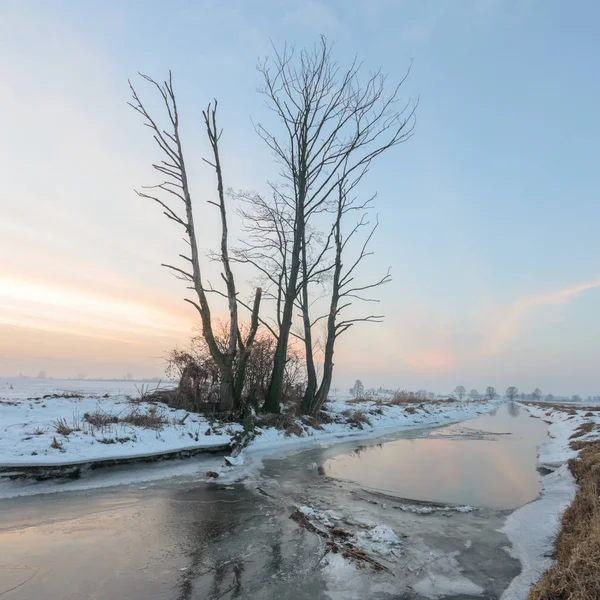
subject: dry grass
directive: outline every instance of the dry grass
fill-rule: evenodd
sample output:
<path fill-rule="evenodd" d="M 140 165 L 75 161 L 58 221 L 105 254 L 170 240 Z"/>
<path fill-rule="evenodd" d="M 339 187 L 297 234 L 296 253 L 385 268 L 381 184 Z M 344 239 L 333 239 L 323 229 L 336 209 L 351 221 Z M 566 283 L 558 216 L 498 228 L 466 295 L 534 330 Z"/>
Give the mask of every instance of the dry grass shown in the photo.
<path fill-rule="evenodd" d="M 56 449 L 57 449 L 64 452 L 64 448 L 62 443 L 57 440 L 56 437 L 53 437 L 53 440 L 51 444 L 50 445 L 51 448 Z"/>
<path fill-rule="evenodd" d="M 99 428 L 105 427 L 110 424 L 119 423 L 119 416 L 108 413 L 97 408 L 93 413 L 85 413 L 82 418 L 87 422 L 94 427 Z"/>
<path fill-rule="evenodd" d="M 579 438 L 591 432 L 594 428 L 594 423 L 589 422 L 583 424 L 579 426 L 575 433 L 572 434 L 569 439 L 573 440 L 574 439 Z"/>
<path fill-rule="evenodd" d="M 578 458 L 569 461 L 569 466 L 578 484 L 578 489 L 572 503 L 564 513 L 555 545 L 555 563 L 532 589 L 527 600 L 597 600 L 600 596 L 600 442 L 587 442 L 579 440 L 570 444 L 581 450 Z"/>
<path fill-rule="evenodd" d="M 78 420 L 75 416 L 73 419 L 73 423 L 69 424 L 65 418 L 61 417 L 54 421 L 54 428 L 57 433 L 66 437 L 75 431 L 80 431 L 80 428 Z"/>
<path fill-rule="evenodd" d="M 392 398 L 384 404 L 395 406 L 400 405 L 402 406 L 409 404 L 422 404 L 425 400 L 422 395 L 406 390 L 402 390 L 396 392 Z"/>
<path fill-rule="evenodd" d="M 289 411 L 278 414 L 272 414 L 266 413 L 258 415 L 256 421 L 256 426 L 263 428 L 272 427 L 284 431 L 286 436 L 296 435 L 297 436 L 303 436 L 305 432 L 303 428 L 298 421 L 294 412 L 293 411 Z"/>
<path fill-rule="evenodd" d="M 132 410 L 130 413 L 120 418 L 120 422 L 147 429 L 153 429 L 158 430 L 168 423 L 168 420 L 164 414 L 155 407 L 153 405 L 147 412 L 143 412 L 137 409 Z"/>
<path fill-rule="evenodd" d="M 372 424 L 365 411 L 363 410 L 358 410 L 354 411 L 349 409 L 346 410 L 341 413 L 345 418 L 347 423 L 352 427 L 357 428 L 362 430 L 365 424 L 371 426 Z"/>

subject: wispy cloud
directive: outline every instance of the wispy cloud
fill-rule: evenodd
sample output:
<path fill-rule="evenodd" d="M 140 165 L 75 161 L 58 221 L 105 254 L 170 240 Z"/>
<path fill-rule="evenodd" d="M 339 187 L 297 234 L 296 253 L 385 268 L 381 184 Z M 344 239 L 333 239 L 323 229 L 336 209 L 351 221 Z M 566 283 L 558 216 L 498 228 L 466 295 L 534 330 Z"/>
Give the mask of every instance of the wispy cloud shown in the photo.
<path fill-rule="evenodd" d="M 494 354 L 499 352 L 503 349 L 521 333 L 528 320 L 532 318 L 536 308 L 547 306 L 564 304 L 590 290 L 600 287 L 600 276 L 590 281 L 570 286 L 547 294 L 527 296 L 518 300 L 501 312 L 485 341 L 483 349 L 483 354 Z"/>

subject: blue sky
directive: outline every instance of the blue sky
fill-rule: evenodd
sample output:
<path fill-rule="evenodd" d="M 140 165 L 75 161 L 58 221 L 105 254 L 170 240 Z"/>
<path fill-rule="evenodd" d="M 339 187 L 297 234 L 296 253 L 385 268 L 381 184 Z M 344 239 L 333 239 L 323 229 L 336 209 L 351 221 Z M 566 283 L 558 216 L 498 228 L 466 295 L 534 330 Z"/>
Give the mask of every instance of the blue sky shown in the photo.
<path fill-rule="evenodd" d="M 180 285 L 156 266 L 172 253 L 178 238 L 154 209 L 133 196 L 131 189 L 154 178 L 148 166 L 155 154 L 137 118 L 127 106 L 127 80 L 140 70 L 159 78 L 172 68 L 184 116 L 189 123 L 188 148 L 197 161 L 204 151 L 198 113 L 214 96 L 220 101 L 228 186 L 259 189 L 276 173 L 269 154 L 253 131 L 252 120 L 269 122 L 257 89 L 256 59 L 285 42 L 311 46 L 322 33 L 335 43 L 336 58 L 347 64 L 356 53 L 370 70 L 382 67 L 392 82 L 401 78 L 412 60 L 412 72 L 403 89 L 407 98 L 419 99 L 415 137 L 380 160 L 370 173 L 366 188 L 378 192 L 377 209 L 381 224 L 374 247 L 378 267 L 392 266 L 394 281 L 381 292 L 386 325 L 357 328 L 344 341 L 337 358 L 337 385 L 346 386 L 359 376 L 368 384 L 447 390 L 455 385 L 539 388 L 556 393 L 600 393 L 596 356 L 600 356 L 600 256 L 596 231 L 600 216 L 598 159 L 600 79 L 598 69 L 600 7 L 593 1 L 521 0 L 228 1 L 162 2 L 46 0 L 0 1 L 0 129 L 5 133 L 0 156 L 0 203 L 4 224 L 0 223 L 0 307 L 0 374 L 44 370 L 54 374 L 158 374 L 165 349 L 185 339 L 195 315 L 179 302 Z M 212 193 L 210 174 L 199 167 L 195 179 L 201 196 Z M 207 214 L 206 237 L 213 232 Z"/>

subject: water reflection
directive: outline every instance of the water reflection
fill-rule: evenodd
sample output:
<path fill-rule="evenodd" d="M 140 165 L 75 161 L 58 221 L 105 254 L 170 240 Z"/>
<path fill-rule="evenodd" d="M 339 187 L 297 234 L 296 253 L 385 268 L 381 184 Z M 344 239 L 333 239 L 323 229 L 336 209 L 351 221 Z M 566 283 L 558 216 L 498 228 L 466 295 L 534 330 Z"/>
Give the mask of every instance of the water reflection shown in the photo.
<path fill-rule="evenodd" d="M 362 485 L 406 498 L 501 508 L 513 508 L 533 500 L 540 491 L 539 475 L 537 471 L 537 446 L 547 439 L 546 427 L 540 420 L 531 418 L 514 403 L 507 403 L 494 412 L 462 423 L 460 428 L 450 426 L 438 429 L 431 437 L 399 440 L 374 447 L 362 447 L 360 451 L 332 458 L 323 465 L 323 472 L 331 477 L 353 481 Z"/>
<path fill-rule="evenodd" d="M 520 408 L 518 404 L 512 401 L 507 403 L 506 407 L 508 412 L 510 416 L 514 417 L 518 417 L 520 412 Z"/>

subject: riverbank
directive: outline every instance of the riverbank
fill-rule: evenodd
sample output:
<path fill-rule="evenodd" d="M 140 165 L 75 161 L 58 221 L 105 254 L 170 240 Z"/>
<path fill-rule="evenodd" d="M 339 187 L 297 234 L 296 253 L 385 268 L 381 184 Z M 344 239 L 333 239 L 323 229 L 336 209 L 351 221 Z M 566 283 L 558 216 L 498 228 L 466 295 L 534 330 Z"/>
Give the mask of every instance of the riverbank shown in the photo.
<path fill-rule="evenodd" d="M 585 408 L 537 403 L 522 404 L 531 415 L 548 423 L 551 440 L 540 447 L 538 457 L 539 466 L 548 474 L 543 479 L 543 492 L 539 499 L 522 507 L 509 516 L 502 530 L 512 542 L 511 554 L 522 563 L 522 570 L 502 596 L 502 600 L 592 600 L 598 598 L 597 591 L 600 587 L 600 549 L 598 492 L 600 461 L 600 414 L 599 407 Z"/>
<path fill-rule="evenodd" d="M 74 600 L 92 595 L 110 598 L 126 595 L 130 600 L 188 598 L 241 598 L 303 600 L 361 600 L 368 597 L 389 600 L 402 596 L 423 600 L 454 600 L 465 595 L 496 599 L 520 570 L 520 563 L 505 552 L 506 536 L 498 532 L 506 516 L 507 510 L 431 503 L 392 496 L 356 483 L 324 476 L 317 467 L 333 457 L 401 439 L 428 439 L 433 446 L 442 444 L 471 445 L 474 437 L 487 437 L 492 448 L 510 431 L 502 420 L 491 435 L 474 420 L 459 427 L 415 428 L 382 436 L 384 429 L 364 429 L 351 438 L 331 436 L 316 443 L 307 436 L 287 439 L 262 458 L 262 469 L 245 477 L 244 485 L 225 483 L 224 475 L 208 485 L 201 480 L 208 462 L 223 461 L 219 456 L 177 462 L 191 470 L 183 477 L 163 477 L 149 482 L 135 479 L 135 467 L 118 468 L 123 477 L 116 486 L 108 468 L 84 475 L 81 480 L 43 483 L 10 482 L 32 488 L 65 492 L 0 500 L 0 564 L 8 567 L 15 585 L 30 577 L 13 595 L 15 600 L 43 597 L 47 600 Z M 329 542 L 289 517 L 302 507 L 316 527 L 324 527 L 338 538 L 348 537 L 340 552 L 330 549 Z M 371 562 L 356 562 L 356 551 L 345 557 L 348 545 L 387 568 L 379 571 Z M 157 463 L 139 470 L 175 472 L 178 464 Z M 505 405 L 482 419 L 496 419 L 508 411 Z M 536 445 L 531 445 L 527 462 L 534 469 Z M 247 471 L 253 460 L 247 456 L 245 464 L 230 471 Z M 88 486 L 101 478 L 104 484 L 100 490 Z M 513 421 L 530 419 L 522 412 Z M 251 445 L 243 453 L 256 454 Z M 295 444 L 294 451 L 288 450 L 286 444 Z M 447 485 L 453 477 L 449 468 Z"/>
<path fill-rule="evenodd" d="M 8 474 L 60 467 L 111 464 L 218 450 L 225 451 L 242 431 L 241 424 L 221 422 L 197 414 L 171 408 L 161 403 L 140 401 L 140 389 L 134 383 L 85 382 L 53 381 L 41 386 L 39 382 L 24 380 L 0 387 L 0 469 Z M 221 468 L 223 476 L 230 475 L 233 469 L 241 477 L 246 471 L 240 467 L 245 458 L 284 454 L 302 447 L 334 440 L 381 435 L 389 431 L 432 426 L 466 419 L 493 408 L 499 401 L 427 401 L 405 405 L 393 404 L 387 396 L 358 401 L 348 398 L 328 402 L 323 420 L 319 422 L 301 417 L 289 417 L 283 429 L 280 422 L 270 426 L 268 420 L 255 430 L 256 436 L 244 454 Z"/>

